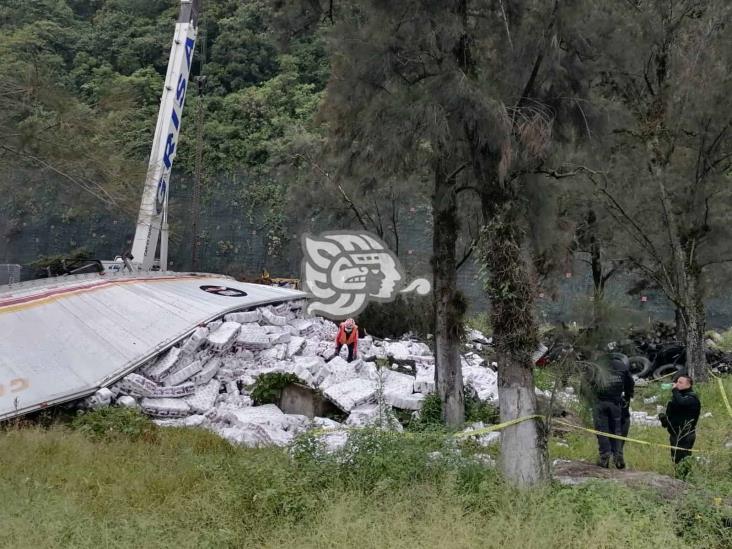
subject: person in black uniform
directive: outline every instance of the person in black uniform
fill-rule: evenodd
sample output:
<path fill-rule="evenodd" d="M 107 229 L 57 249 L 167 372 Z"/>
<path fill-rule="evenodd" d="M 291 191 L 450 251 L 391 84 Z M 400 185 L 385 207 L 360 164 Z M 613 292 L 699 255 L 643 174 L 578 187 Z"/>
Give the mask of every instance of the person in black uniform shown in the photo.
<path fill-rule="evenodd" d="M 700 415 L 701 405 L 699 398 L 693 391 L 693 379 L 685 374 L 677 376 L 672 387 L 672 397 L 667 405 L 665 414 L 659 414 L 659 419 L 670 435 L 670 445 L 685 449 L 683 450 L 670 450 L 675 464 L 677 464 L 690 455 L 696 436 L 696 426 Z"/>
<path fill-rule="evenodd" d="M 615 356 L 610 359 L 607 371 L 596 371 L 590 382 L 591 391 L 594 398 L 593 411 L 593 420 L 595 430 L 611 434 L 625 436 L 629 427 L 629 406 L 634 394 L 634 383 L 629 366 L 621 359 Z M 597 434 L 599 453 L 598 466 L 608 468 L 611 456 L 617 469 L 625 468 L 622 441 Z M 628 417 L 623 422 L 626 411 Z"/>

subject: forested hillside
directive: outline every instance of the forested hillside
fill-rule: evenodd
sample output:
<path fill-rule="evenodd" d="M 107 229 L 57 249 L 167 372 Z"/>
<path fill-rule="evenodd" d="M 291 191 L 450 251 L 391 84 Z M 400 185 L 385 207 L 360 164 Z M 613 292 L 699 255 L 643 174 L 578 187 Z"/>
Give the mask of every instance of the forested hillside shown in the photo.
<path fill-rule="evenodd" d="M 45 0 L 31 1 L 11 0 L 0 5 L 0 57 L 4 74 L 0 99 L 0 132 L 4 135 L 0 152 L 0 184 L 4 198 L 0 229 L 9 249 L 19 253 L 11 241 L 24 238 L 33 229 L 47 229 L 49 238 L 35 255 L 67 252 L 78 246 L 105 255 L 120 253 L 132 233 L 156 119 L 178 4 L 175 0 Z M 171 197 L 174 247 L 192 236 L 184 233 L 190 224 L 190 187 L 195 155 L 197 110 L 203 110 L 201 140 L 204 151 L 203 195 L 204 209 L 226 203 L 238 206 L 238 220 L 258 233 L 252 240 L 276 253 L 285 236 L 285 190 L 294 173 L 279 167 L 292 164 L 292 142 L 311 139 L 312 120 L 329 72 L 322 41 L 317 34 L 282 42 L 269 25 L 273 15 L 267 1 L 214 0 L 205 2 L 192 76 L 204 75 L 206 81 L 199 87 L 194 81 L 189 88 Z M 241 242 L 207 241 L 213 254 L 224 255 Z M 188 264 L 185 245 L 173 254 L 177 265 Z M 27 262 L 36 258 L 27 250 L 7 260 Z M 78 226 L 87 226 L 88 241 L 81 242 Z"/>

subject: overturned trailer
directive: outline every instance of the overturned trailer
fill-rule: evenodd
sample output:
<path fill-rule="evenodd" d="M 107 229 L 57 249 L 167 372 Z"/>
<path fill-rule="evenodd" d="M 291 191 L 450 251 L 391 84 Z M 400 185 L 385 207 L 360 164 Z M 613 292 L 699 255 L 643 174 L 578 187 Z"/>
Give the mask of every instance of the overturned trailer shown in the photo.
<path fill-rule="evenodd" d="M 197 326 L 231 312 L 244 310 L 263 305 L 302 299 L 305 294 L 296 290 L 242 283 L 221 275 L 162 272 L 146 272 L 137 274 L 81 275 L 35 281 L 0 287 L 0 421 L 86 396 L 132 372 L 190 334 Z"/>

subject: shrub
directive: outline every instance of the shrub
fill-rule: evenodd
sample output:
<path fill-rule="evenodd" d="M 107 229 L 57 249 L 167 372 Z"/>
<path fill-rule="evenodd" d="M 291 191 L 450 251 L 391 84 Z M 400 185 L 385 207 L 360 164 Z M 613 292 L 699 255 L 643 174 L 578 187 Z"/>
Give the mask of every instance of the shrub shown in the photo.
<path fill-rule="evenodd" d="M 254 401 L 257 405 L 277 403 L 281 396 L 282 390 L 290 384 L 298 382 L 299 378 L 295 375 L 290 373 L 270 373 L 259 376 L 252 389 L 251 396 Z"/>
<path fill-rule="evenodd" d="M 107 407 L 101 409 L 80 413 L 72 422 L 72 428 L 91 436 L 92 438 L 99 439 L 127 438 L 131 440 L 155 440 L 156 425 L 140 412 L 134 409 L 118 407 Z"/>

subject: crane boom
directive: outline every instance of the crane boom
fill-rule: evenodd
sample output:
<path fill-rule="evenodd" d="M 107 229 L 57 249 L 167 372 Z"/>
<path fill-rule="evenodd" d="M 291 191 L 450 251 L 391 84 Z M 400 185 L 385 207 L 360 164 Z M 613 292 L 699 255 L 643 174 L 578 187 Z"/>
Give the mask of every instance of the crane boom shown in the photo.
<path fill-rule="evenodd" d="M 176 25 L 156 127 L 131 253 L 131 264 L 138 270 L 147 271 L 152 269 L 160 239 L 160 270 L 167 270 L 167 211 L 170 179 L 172 164 L 177 151 L 177 144 L 198 27 L 198 16 L 200 12 L 200 0 L 181 0 L 179 16 Z"/>

